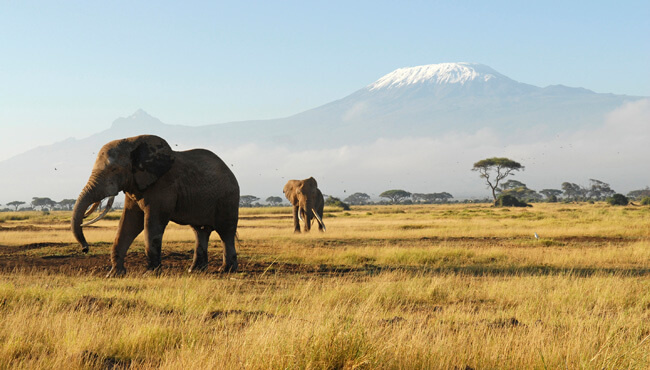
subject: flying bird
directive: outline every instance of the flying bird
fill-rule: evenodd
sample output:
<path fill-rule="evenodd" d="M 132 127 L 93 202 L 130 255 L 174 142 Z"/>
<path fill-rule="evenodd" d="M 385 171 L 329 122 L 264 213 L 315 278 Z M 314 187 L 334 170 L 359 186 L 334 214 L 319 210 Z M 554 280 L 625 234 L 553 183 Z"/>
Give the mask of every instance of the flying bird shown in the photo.
<path fill-rule="evenodd" d="M 537 233 L 535 231 L 534 236 L 536 239 L 539 239 L 539 237 Z"/>

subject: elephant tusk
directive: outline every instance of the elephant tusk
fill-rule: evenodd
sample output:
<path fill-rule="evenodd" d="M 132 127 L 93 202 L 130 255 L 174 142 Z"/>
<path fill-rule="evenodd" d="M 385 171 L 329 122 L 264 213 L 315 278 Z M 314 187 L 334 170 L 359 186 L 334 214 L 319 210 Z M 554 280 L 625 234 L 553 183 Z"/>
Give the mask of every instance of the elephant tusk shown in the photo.
<path fill-rule="evenodd" d="M 299 221 L 304 222 L 303 218 L 302 217 L 302 213 L 303 213 L 302 209 L 299 208 L 298 213 L 298 217 Z"/>
<path fill-rule="evenodd" d="M 315 217 L 318 221 L 322 227 L 324 232 L 325 230 L 326 232 L 326 228 L 324 224 L 324 223 L 321 218 L 316 211 L 312 208 L 312 211 Z"/>
<path fill-rule="evenodd" d="M 86 218 L 92 214 L 99 206 L 101 202 L 94 202 L 91 207 L 84 213 L 83 218 Z"/>
<path fill-rule="evenodd" d="M 106 205 L 102 213 L 92 220 L 82 224 L 81 226 L 84 227 L 94 223 L 102 219 L 110 210 L 113 204 L 115 196 L 110 196 L 112 197 L 109 197 Z M 99 202 L 95 203 L 98 204 Z"/>

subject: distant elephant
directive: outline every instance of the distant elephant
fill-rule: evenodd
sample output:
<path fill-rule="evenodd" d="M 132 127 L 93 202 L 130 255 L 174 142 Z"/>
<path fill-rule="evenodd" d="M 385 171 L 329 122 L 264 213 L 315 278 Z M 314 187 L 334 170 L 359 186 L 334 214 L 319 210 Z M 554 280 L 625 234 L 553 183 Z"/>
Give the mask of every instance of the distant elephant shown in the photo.
<path fill-rule="evenodd" d="M 316 180 L 312 177 L 304 180 L 289 180 L 284 187 L 283 191 L 286 197 L 293 206 L 294 233 L 300 233 L 300 221 L 304 221 L 304 232 L 310 232 L 312 220 L 312 215 L 317 219 L 320 231 L 326 230 L 323 220 L 324 200 L 322 193 L 318 188 Z"/>
<path fill-rule="evenodd" d="M 227 272 L 235 272 L 238 266 L 235 246 L 240 196 L 238 182 L 228 166 L 216 155 L 208 150 L 198 149 L 176 152 L 160 136 L 144 135 L 108 142 L 99 152 L 89 179 L 76 201 L 71 222 L 73 234 L 82 247 L 82 252 L 87 252 L 89 247 L 81 228 L 105 216 L 109 207 L 95 219 L 82 225 L 82 219 L 90 214 L 104 198 L 111 197 L 108 202 L 122 190 L 125 194 L 125 205 L 113 245 L 111 258 L 112 268 L 106 277 L 125 275 L 124 261 L 128 249 L 136 237 L 144 230 L 145 240 L 145 251 L 148 261 L 148 270 L 158 270 L 161 264 L 161 246 L 164 231 L 169 221 L 192 227 L 196 237 L 193 261 L 189 271 L 205 270 L 208 264 L 208 241 L 212 231 L 216 231 L 222 239 L 224 248 L 221 270 Z"/>

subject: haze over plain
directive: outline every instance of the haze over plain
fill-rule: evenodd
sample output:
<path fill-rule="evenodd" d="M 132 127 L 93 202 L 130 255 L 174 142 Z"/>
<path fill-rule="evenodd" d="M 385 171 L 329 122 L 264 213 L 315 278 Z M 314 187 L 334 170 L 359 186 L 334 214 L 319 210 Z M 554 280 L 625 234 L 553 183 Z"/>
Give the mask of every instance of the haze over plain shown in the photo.
<path fill-rule="evenodd" d="M 211 125 L 224 122 L 288 117 L 345 97 L 398 68 L 458 61 L 481 62 L 515 81 L 541 87 L 556 85 L 579 86 L 600 93 L 648 97 L 650 52 L 647 44 L 649 5 L 642 2 L 564 4 L 549 2 L 518 4 L 499 2 L 484 5 L 450 3 L 421 4 L 407 3 L 397 7 L 388 2 L 312 5 L 288 2 L 281 6 L 253 3 L 206 5 L 199 3 L 132 4 L 125 2 L 106 4 L 53 4 L 43 3 L 4 4 L 0 15 L 2 67 L 0 71 L 1 126 L 0 160 L 72 137 L 80 140 L 107 129 L 116 117 L 128 117 L 141 108 L 167 124 L 197 126 Z M 242 191 L 260 196 L 276 194 L 254 186 L 263 182 L 275 189 L 275 183 L 259 174 L 272 162 L 278 165 L 279 178 L 321 174 L 334 195 L 343 196 L 351 191 L 377 192 L 398 186 L 415 192 L 448 191 L 457 196 L 487 194 L 479 179 L 469 169 L 474 161 L 486 156 L 505 155 L 521 161 L 528 169 L 516 178 L 533 188 L 558 187 L 561 180 L 585 184 L 592 177 L 611 183 L 614 190 L 623 191 L 648 185 L 648 177 L 639 169 L 648 153 L 641 144 L 648 134 L 648 108 L 643 102 L 615 107 L 589 127 L 564 127 L 554 136 L 532 131 L 519 142 L 506 141 L 492 128 L 430 134 L 390 135 L 377 140 L 336 145 L 310 152 L 286 142 L 272 150 L 253 144 L 216 152 L 239 168 L 242 185 Z M 361 163 L 370 169 L 363 183 L 352 181 Z M 30 196 L 62 197 L 46 189 Z M 519 124 L 527 128 L 531 123 L 523 116 Z M 79 188 L 64 197 L 75 198 Z M 47 172 L 34 171 L 32 176 L 41 176 Z"/>

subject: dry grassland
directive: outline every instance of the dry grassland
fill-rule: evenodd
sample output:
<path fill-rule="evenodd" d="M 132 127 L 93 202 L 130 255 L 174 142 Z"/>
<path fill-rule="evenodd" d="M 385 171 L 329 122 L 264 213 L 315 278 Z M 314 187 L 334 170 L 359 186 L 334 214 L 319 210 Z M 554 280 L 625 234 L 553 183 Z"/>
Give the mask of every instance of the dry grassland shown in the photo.
<path fill-rule="evenodd" d="M 107 280 L 102 277 L 108 271 L 110 246 L 115 235 L 119 213 L 86 229 L 92 252 L 82 255 L 69 230 L 69 212 L 0 214 L 0 368 L 217 368 L 439 368 L 444 369 L 529 368 L 650 369 L 650 207 L 613 207 L 602 204 L 537 204 L 527 209 L 503 209 L 480 205 L 382 206 L 355 207 L 352 211 L 325 209 L 327 232 L 293 235 L 289 208 L 242 209 L 240 220 L 238 249 L 241 271 L 232 275 L 216 273 L 221 251 L 214 235 L 210 250 L 211 266 L 207 274 L 191 275 L 185 272 L 191 262 L 193 234 L 188 227 L 170 224 L 164 238 L 162 276 L 144 276 L 143 238 L 138 238 L 127 255 L 127 278 Z"/>

